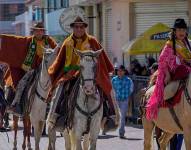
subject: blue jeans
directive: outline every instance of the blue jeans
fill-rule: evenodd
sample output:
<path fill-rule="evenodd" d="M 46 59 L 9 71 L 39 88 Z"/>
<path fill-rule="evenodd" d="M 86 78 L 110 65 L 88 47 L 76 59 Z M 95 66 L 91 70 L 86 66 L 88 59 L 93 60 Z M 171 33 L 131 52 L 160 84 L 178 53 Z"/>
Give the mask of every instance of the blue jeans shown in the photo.
<path fill-rule="evenodd" d="M 170 141 L 170 150 L 181 150 L 181 148 L 183 140 L 183 135 L 181 134 L 175 134 L 175 135 Z"/>
<path fill-rule="evenodd" d="M 119 134 L 120 136 L 124 136 L 125 132 L 126 117 L 127 112 L 128 108 L 128 100 L 124 100 L 126 101 L 118 101 L 117 100 L 120 111 L 121 115 L 120 122 Z"/>

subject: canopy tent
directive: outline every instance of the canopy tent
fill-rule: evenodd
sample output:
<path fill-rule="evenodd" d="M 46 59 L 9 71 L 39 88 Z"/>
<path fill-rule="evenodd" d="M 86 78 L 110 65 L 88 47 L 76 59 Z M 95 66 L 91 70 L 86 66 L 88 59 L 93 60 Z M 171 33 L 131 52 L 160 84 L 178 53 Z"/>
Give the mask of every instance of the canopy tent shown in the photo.
<path fill-rule="evenodd" d="M 141 36 L 130 42 L 122 48 L 124 51 L 124 53 L 128 53 L 131 55 L 140 55 L 150 53 L 159 53 L 164 45 L 167 39 L 168 39 L 168 35 L 170 31 L 170 28 L 166 25 L 162 23 L 158 23 L 156 24 L 144 32 Z"/>

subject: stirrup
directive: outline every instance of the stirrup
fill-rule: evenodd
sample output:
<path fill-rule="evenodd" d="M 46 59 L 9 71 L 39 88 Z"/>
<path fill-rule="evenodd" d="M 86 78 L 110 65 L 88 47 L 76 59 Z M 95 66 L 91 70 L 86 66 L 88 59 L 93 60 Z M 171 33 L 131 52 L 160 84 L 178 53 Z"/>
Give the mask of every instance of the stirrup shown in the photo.
<path fill-rule="evenodd" d="M 18 117 L 22 117 L 23 115 L 19 104 L 15 104 L 15 105 L 8 108 L 7 111 L 7 112 L 12 114 Z"/>

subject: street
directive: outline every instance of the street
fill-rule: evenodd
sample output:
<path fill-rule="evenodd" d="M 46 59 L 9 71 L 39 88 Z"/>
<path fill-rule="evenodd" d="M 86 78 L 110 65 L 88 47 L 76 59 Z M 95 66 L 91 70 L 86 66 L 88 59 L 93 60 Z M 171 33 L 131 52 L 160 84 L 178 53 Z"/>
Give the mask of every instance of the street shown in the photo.
<path fill-rule="evenodd" d="M 113 132 L 107 133 L 107 135 L 100 135 L 98 141 L 97 146 L 97 150 L 143 150 L 143 133 L 144 133 L 143 129 L 139 126 L 129 126 L 127 127 L 126 128 L 126 135 L 127 139 L 119 139 L 118 136 L 117 131 Z M 13 133 L 12 131 L 8 133 L 10 139 L 10 143 L 8 143 L 6 133 L 0 133 L 0 150 L 12 150 L 13 144 Z M 65 150 L 64 145 L 64 141 L 63 136 L 62 138 L 58 132 L 57 137 L 56 146 L 56 150 Z M 40 146 L 41 150 L 43 150 L 47 149 L 48 142 L 48 138 L 46 137 L 42 137 L 40 144 Z M 22 132 L 21 127 L 18 133 L 18 150 L 21 150 L 22 140 L 23 139 Z M 34 140 L 32 136 L 31 141 L 33 150 L 34 148 Z M 156 145 L 154 142 L 155 150 L 157 150 Z M 185 147 L 183 146 L 182 150 L 185 150 Z M 22 124 L 19 125 L 22 126 Z"/>

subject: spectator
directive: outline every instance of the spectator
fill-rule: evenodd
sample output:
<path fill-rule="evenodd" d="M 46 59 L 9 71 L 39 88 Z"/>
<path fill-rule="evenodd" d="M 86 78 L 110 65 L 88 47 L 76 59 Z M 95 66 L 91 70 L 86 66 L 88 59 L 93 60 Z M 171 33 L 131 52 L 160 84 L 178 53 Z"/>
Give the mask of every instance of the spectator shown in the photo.
<path fill-rule="evenodd" d="M 133 90 L 133 83 L 131 79 L 125 75 L 126 68 L 125 70 L 125 68 L 122 64 L 117 71 L 117 76 L 116 76 L 112 78 L 112 83 L 115 93 L 116 99 L 118 103 L 120 109 L 121 117 L 121 121 L 119 131 L 119 136 L 122 140 L 123 139 L 125 138 L 124 134 L 125 134 L 126 114 L 128 109 L 128 99 L 131 94 L 132 94 Z"/>
<path fill-rule="evenodd" d="M 181 134 L 175 134 L 174 136 L 170 141 L 170 150 L 181 150 L 183 139 L 183 135 Z"/>
<path fill-rule="evenodd" d="M 151 67 L 152 65 L 153 64 L 157 61 L 151 56 L 150 55 L 147 59 L 147 64 L 149 69 Z"/>
<path fill-rule="evenodd" d="M 142 69 L 141 75 L 144 76 L 148 76 L 149 75 L 148 70 L 146 66 L 143 66 Z"/>

